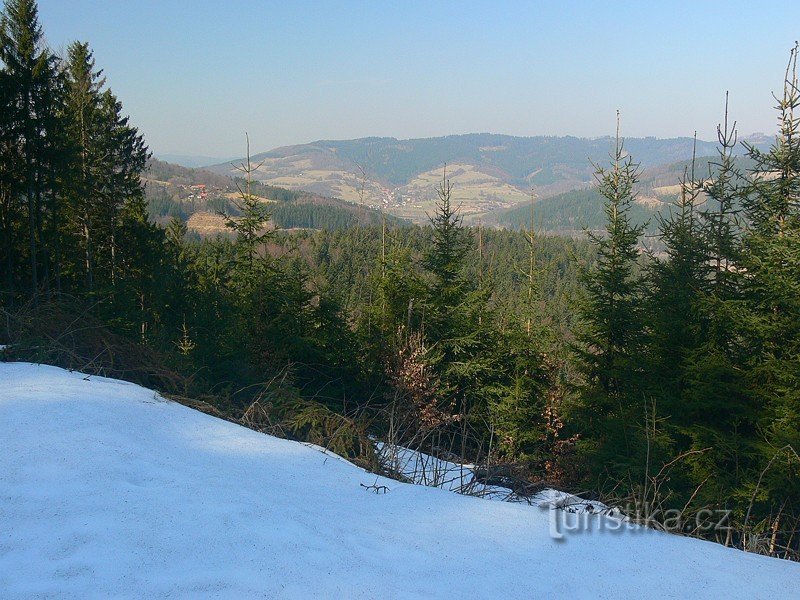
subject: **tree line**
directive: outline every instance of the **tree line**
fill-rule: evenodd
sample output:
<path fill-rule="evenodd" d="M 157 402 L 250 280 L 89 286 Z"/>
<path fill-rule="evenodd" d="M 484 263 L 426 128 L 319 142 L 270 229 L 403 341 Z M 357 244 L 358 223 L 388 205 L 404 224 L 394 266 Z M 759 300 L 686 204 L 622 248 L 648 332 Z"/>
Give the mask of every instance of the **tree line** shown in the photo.
<path fill-rule="evenodd" d="M 159 233 L 148 223 L 140 176 L 149 155 L 141 136 L 122 113 L 121 103 L 106 86 L 101 70 L 97 68 L 87 43 L 71 43 L 64 58 L 56 57 L 45 45 L 35 2 L 6 2 L 0 26 L 0 45 L 2 105 L 0 128 L 0 210 L 4 298 L 8 301 L 26 298 L 34 302 L 58 294 L 114 295 L 117 303 L 137 303 L 144 314 L 150 310 L 154 268 L 148 264 L 147 247 L 158 243 Z"/>

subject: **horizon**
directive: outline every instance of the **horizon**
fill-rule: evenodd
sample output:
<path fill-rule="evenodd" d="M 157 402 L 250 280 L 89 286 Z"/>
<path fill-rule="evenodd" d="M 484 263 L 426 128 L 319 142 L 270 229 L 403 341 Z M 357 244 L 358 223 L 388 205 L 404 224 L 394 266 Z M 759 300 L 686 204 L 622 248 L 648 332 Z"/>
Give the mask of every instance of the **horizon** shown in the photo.
<path fill-rule="evenodd" d="M 159 4 L 150 0 L 131 6 L 85 0 L 67 3 L 42 0 L 39 12 L 49 45 L 60 52 L 73 40 L 89 41 L 97 62 L 155 155 L 222 157 L 244 155 L 244 132 L 249 132 L 253 153 L 316 141 L 387 137 L 416 139 L 485 132 L 522 137 L 542 136 L 596 138 L 613 134 L 616 109 L 621 111 L 623 137 L 692 137 L 714 141 L 716 124 L 722 119 L 726 91 L 730 91 L 730 112 L 742 136 L 775 130 L 772 92 L 780 87 L 788 52 L 796 36 L 789 14 L 798 12 L 790 2 L 777 1 L 762 9 L 743 2 L 729 4 L 721 16 L 715 3 L 673 3 L 669 6 L 598 5 L 584 1 L 564 6 L 507 1 L 494 5 L 473 2 L 436 4 L 347 2 L 339 5 L 300 2 L 287 7 L 273 2 L 224 6 L 208 2 Z"/>
<path fill-rule="evenodd" d="M 414 141 L 470 136 L 501 136 L 522 139 L 551 138 L 558 139 L 570 138 L 593 141 L 614 139 L 614 135 L 583 136 L 563 135 L 518 135 L 489 132 L 478 132 L 454 133 L 440 136 L 432 136 L 409 138 L 399 138 L 395 136 L 365 136 L 357 138 L 323 139 L 318 139 L 265 149 L 251 150 L 251 158 L 286 148 L 298 147 L 327 142 L 334 143 L 373 140 L 394 140 L 399 142 Z M 221 165 L 230 162 L 237 162 L 244 158 L 246 154 L 228 157 L 216 157 L 205 155 L 200 155 L 177 153 L 162 153 L 153 151 L 153 157 L 164 162 L 172 162 L 179 165 L 194 168 L 201 168 Z M 621 140 L 644 140 L 648 139 L 663 140 L 690 140 L 694 137 L 689 135 L 672 137 L 650 136 L 621 136 Z M 763 137 L 775 137 L 760 130 L 743 135 L 739 134 L 739 146 L 742 141 Z M 704 143 L 718 143 L 713 139 L 703 139 L 698 136 L 696 141 Z M 177 158 L 186 159 L 186 164 L 170 161 Z M 211 159 L 212 162 L 203 162 L 198 159 Z"/>

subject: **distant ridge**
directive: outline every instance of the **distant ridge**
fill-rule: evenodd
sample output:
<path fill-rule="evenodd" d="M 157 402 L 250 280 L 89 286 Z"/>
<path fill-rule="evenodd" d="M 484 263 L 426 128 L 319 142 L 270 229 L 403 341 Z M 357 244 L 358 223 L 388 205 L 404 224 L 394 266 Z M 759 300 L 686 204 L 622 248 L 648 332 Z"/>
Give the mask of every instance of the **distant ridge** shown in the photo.
<path fill-rule="evenodd" d="M 226 235 L 230 233 L 220 212 L 237 215 L 234 201 L 238 196 L 237 182 L 229 175 L 216 173 L 200 168 L 191 168 L 151 158 L 143 178 L 148 205 L 149 216 L 155 222 L 165 227 L 175 216 L 188 224 L 188 230 L 200 236 Z M 340 229 L 360 224 L 364 225 L 381 223 L 384 219 L 383 214 L 366 206 L 296 190 L 288 190 L 256 182 L 252 187 L 252 193 L 270 205 L 271 226 L 281 229 Z M 405 222 L 390 215 L 387 220 L 393 225 L 403 225 Z"/>
<path fill-rule="evenodd" d="M 156 154 L 155 157 L 161 161 L 186 167 L 192 168 L 196 168 L 219 164 L 234 159 L 228 159 L 220 157 L 216 157 L 197 155 L 163 154 Z"/>
<path fill-rule="evenodd" d="M 436 184 L 441 179 L 443 167 L 446 162 L 448 175 L 454 185 L 454 195 L 466 217 L 476 218 L 493 211 L 507 209 L 528 199 L 532 191 L 538 198 L 546 198 L 592 185 L 594 164 L 607 164 L 614 141 L 611 137 L 589 138 L 545 136 L 523 137 L 484 133 L 403 140 L 389 137 L 372 137 L 350 140 L 323 140 L 278 148 L 253 156 L 253 162 L 263 162 L 255 176 L 266 183 L 379 207 L 399 216 L 424 221 L 432 208 Z M 625 138 L 625 148 L 644 168 L 654 168 L 687 160 L 692 156 L 694 141 L 691 137 L 665 138 Z M 697 140 L 697 156 L 715 155 L 715 143 Z M 220 174 L 233 174 L 230 161 L 206 167 Z"/>

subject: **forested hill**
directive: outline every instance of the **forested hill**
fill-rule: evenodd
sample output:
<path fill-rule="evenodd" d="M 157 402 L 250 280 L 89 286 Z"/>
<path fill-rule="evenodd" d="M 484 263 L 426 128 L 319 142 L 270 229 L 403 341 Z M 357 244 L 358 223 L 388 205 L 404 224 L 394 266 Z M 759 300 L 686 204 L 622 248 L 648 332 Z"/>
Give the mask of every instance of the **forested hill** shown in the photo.
<path fill-rule="evenodd" d="M 635 188 L 635 199 L 630 208 L 630 215 L 634 224 L 645 226 L 645 233 L 654 236 L 658 231 L 658 215 L 666 215 L 677 200 L 681 189 L 680 181 L 684 177 L 713 181 L 717 177 L 719 168 L 717 156 L 702 156 L 691 160 L 684 160 L 666 165 L 641 169 Z M 604 199 L 594 184 L 586 187 L 561 193 L 554 196 L 536 199 L 533 208 L 533 217 L 536 228 L 545 232 L 569 235 L 584 235 L 585 230 L 596 231 L 604 227 L 607 217 L 604 210 Z M 489 225 L 497 225 L 513 229 L 529 228 L 531 218 L 531 205 L 527 202 L 508 209 L 498 210 L 485 216 L 483 222 Z M 746 173 L 755 167 L 753 161 L 745 157 L 737 157 L 732 161 L 738 173 Z"/>
<path fill-rule="evenodd" d="M 228 175 L 223 175 L 203 169 L 183 167 L 151 158 L 148 162 L 144 177 L 149 215 L 152 220 L 163 225 L 176 217 L 185 222 L 189 230 L 201 236 L 229 233 L 221 213 L 237 216 L 236 200 L 245 184 L 243 179 Z M 315 194 L 252 182 L 252 192 L 268 204 L 272 223 L 276 228 L 287 229 L 305 228 L 322 229 L 335 229 L 360 224 L 364 225 L 379 223 L 384 217 L 377 211 L 364 206 Z M 398 218 L 386 216 L 394 224 L 402 224 Z"/>
<path fill-rule="evenodd" d="M 402 140 L 376 137 L 337 141 L 327 140 L 279 148 L 253 156 L 254 162 L 303 156 L 316 159 L 329 165 L 349 166 L 362 165 L 377 179 L 391 185 L 405 185 L 419 173 L 439 168 L 446 163 L 468 162 L 477 166 L 497 169 L 508 183 L 517 185 L 542 184 L 564 178 L 569 172 L 584 179 L 591 175 L 591 161 L 600 162 L 607 159 L 614 142 L 612 137 L 590 138 L 544 136 L 528 137 L 480 133 L 428 138 Z M 663 139 L 649 137 L 626 139 L 626 149 L 645 167 L 671 163 L 691 157 L 693 141 L 690 137 Z M 698 141 L 698 153 L 702 155 L 714 153 L 715 143 Z M 229 165 L 223 164 L 208 168 L 215 171 L 226 171 Z"/>
<path fill-rule="evenodd" d="M 481 218 L 491 211 L 506 209 L 525 201 L 532 190 L 538 197 L 545 198 L 575 189 L 585 188 L 593 182 L 593 165 L 606 162 L 614 141 L 607 137 L 593 139 L 570 137 L 519 137 L 483 133 L 420 139 L 370 138 L 339 141 L 327 140 L 279 148 L 254 156 L 254 162 L 260 165 L 254 177 L 270 184 L 311 192 L 384 208 L 397 215 L 424 223 L 435 202 L 435 188 L 447 164 L 448 176 L 454 184 L 454 196 L 466 218 Z M 663 139 L 649 137 L 625 139 L 625 149 L 643 168 L 652 169 L 690 159 L 694 152 L 699 156 L 715 154 L 715 144 L 698 140 L 696 150 L 690 137 Z M 229 162 L 207 168 L 217 173 L 230 174 L 234 171 Z M 764 138 L 756 141 L 763 146 Z"/>
<path fill-rule="evenodd" d="M 602 229 L 606 220 L 604 198 L 595 188 L 572 190 L 535 203 L 532 212 L 529 203 L 491 215 L 499 225 L 513 229 L 528 229 L 532 217 L 535 229 L 550 233 L 574 236 L 582 236 L 586 230 L 595 231 Z M 656 215 L 668 205 L 659 201 L 657 204 L 643 202 L 631 204 L 631 219 L 637 225 L 647 226 L 648 231 L 657 228 Z"/>

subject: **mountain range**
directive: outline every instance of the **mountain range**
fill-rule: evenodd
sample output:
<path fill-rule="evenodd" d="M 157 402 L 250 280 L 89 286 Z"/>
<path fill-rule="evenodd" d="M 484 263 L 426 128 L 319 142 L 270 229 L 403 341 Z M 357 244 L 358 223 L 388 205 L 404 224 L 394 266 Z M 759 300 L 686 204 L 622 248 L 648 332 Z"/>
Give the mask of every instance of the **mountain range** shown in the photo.
<path fill-rule="evenodd" d="M 334 141 L 326 140 L 274 149 L 251 157 L 255 178 L 267 184 L 357 202 L 417 221 L 424 221 L 436 198 L 436 188 L 445 173 L 454 185 L 453 198 L 468 221 L 486 217 L 488 213 L 504 211 L 533 197 L 543 199 L 592 186 L 596 165 L 608 164 L 615 141 L 612 137 L 593 138 L 561 137 L 521 137 L 481 133 L 409 140 L 381 137 Z M 624 139 L 624 148 L 646 171 L 662 175 L 660 185 L 675 185 L 682 171 L 669 165 L 681 165 L 695 153 L 699 156 L 713 156 L 717 150 L 714 143 L 686 137 L 664 139 L 647 137 Z M 224 162 L 204 168 L 220 174 L 235 175 L 234 162 Z M 768 144 L 763 136 L 755 140 L 760 145 Z"/>

